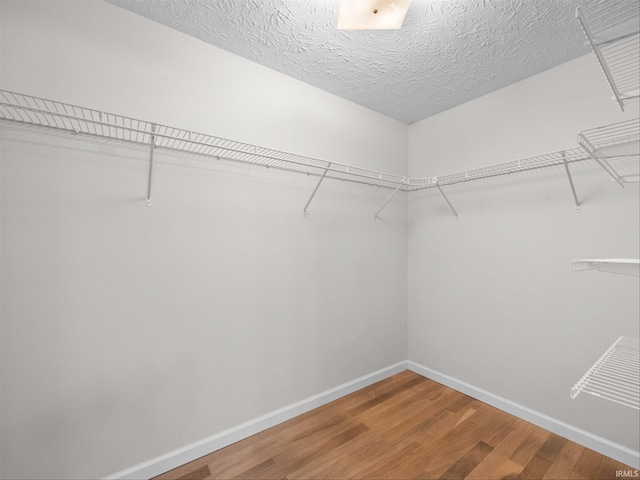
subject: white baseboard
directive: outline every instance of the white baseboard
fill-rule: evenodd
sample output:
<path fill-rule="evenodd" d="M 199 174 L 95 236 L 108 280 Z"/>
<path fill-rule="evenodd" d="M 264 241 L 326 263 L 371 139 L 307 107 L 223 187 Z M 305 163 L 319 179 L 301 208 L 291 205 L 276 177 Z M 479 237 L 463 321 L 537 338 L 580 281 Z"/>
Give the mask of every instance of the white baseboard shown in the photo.
<path fill-rule="evenodd" d="M 570 440 L 637 469 L 640 469 L 640 452 L 636 451 L 593 434 L 536 411 L 464 382 L 411 361 L 407 361 L 407 365 L 409 370 L 474 398 L 513 415 Z"/>
<path fill-rule="evenodd" d="M 109 476 L 107 480 L 146 479 L 153 477 L 248 437 L 356 391 L 407 369 L 407 362 L 403 361 L 361 377 L 300 401 L 211 436 L 161 456 Z"/>
<path fill-rule="evenodd" d="M 481 401 L 577 443 L 635 468 L 640 468 L 640 452 L 635 451 L 541 413 L 469 384 L 411 361 L 403 361 L 338 386 L 316 395 L 282 408 L 166 454 L 109 476 L 106 480 L 147 479 L 153 477 L 255 434 L 391 376 L 407 369 Z"/>

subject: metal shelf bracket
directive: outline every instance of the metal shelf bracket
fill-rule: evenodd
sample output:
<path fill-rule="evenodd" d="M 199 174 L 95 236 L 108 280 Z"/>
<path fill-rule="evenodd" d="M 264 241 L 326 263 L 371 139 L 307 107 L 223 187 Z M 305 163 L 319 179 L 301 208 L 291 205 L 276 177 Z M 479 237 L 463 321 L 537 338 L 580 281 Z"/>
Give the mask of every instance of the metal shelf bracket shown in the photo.
<path fill-rule="evenodd" d="M 458 214 L 457 212 L 452 205 L 448 198 L 445 194 L 440 186 L 437 182 L 437 179 L 435 184 L 437 188 L 454 214 L 456 218 L 457 221 L 458 219 Z"/>
<path fill-rule="evenodd" d="M 322 183 L 331 167 L 331 163 L 329 163 L 325 169 L 322 175 L 312 193 L 303 210 L 303 216 L 306 217 L 307 215 L 307 210 L 311 202 L 319 188 L 321 183 Z"/>
<path fill-rule="evenodd" d="M 406 183 L 406 179 L 404 177 L 401 182 L 397 187 L 375 213 L 374 216 L 374 221 L 375 221 L 379 218 L 378 215 L 383 209 L 392 199 L 396 194 L 402 187 Z"/>
<path fill-rule="evenodd" d="M 566 154 L 563 150 L 562 154 L 564 165 L 572 192 L 574 200 L 576 207 L 576 212 L 579 213 L 581 212 L 581 207 L 576 192 L 569 167 L 566 157 Z"/>
<path fill-rule="evenodd" d="M 150 146 L 149 163 L 148 176 L 147 189 L 146 202 L 146 206 L 150 207 L 151 205 L 152 176 L 153 170 L 154 155 L 155 145 L 155 138 L 156 124 L 151 124 Z"/>

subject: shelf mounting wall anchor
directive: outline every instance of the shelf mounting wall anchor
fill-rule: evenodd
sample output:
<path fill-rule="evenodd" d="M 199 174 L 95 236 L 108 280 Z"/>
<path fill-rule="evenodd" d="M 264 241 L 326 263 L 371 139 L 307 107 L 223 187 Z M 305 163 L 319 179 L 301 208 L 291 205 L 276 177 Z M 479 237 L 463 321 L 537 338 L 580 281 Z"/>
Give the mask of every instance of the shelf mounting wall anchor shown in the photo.
<path fill-rule="evenodd" d="M 155 140 L 156 124 L 151 124 L 150 147 L 149 161 L 148 178 L 147 189 L 146 202 L 146 206 L 151 206 L 151 196 L 152 182 L 153 164 L 154 158 Z"/>
<path fill-rule="evenodd" d="M 331 163 L 328 163 L 322 175 L 312 193 L 304 208 L 303 212 L 303 216 L 306 217 L 307 213 L 307 210 L 318 189 L 320 185 L 324 179 L 326 177 L 327 173 L 331 167 Z"/>
<path fill-rule="evenodd" d="M 441 195 L 442 195 L 449 207 L 452 211 L 457 219 L 458 219 L 458 215 L 456 211 L 447 197 L 443 191 L 438 183 L 435 184 Z"/>
<path fill-rule="evenodd" d="M 581 207 L 576 192 L 572 178 L 569 167 L 566 157 L 566 152 L 562 151 L 562 156 L 564 165 L 568 178 L 576 207 L 576 212 L 581 212 Z"/>
<path fill-rule="evenodd" d="M 382 210 L 392 199 L 405 183 L 405 179 L 403 178 L 401 182 L 397 187 L 386 200 L 376 212 L 374 215 L 374 221 L 378 219 L 378 215 Z"/>

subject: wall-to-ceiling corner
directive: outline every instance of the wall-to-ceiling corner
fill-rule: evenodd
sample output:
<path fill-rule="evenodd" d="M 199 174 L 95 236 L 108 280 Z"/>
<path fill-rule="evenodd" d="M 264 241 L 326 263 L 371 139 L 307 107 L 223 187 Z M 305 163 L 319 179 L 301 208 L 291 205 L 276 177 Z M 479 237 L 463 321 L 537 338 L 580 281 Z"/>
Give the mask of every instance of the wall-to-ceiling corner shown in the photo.
<path fill-rule="evenodd" d="M 596 163 L 584 162 L 570 166 L 582 211 L 577 214 L 567 175 L 560 167 L 454 185 L 443 189 L 460 216 L 457 221 L 436 188 L 409 196 L 408 360 L 516 404 L 615 443 L 631 452 L 638 451 L 638 411 L 586 395 L 571 401 L 568 391 L 591 365 L 621 334 L 638 338 L 638 278 L 605 274 L 571 272 L 571 260 L 581 258 L 639 257 L 639 204 L 637 183 L 621 189 Z M 587 55 L 415 124 L 409 127 L 409 176 L 435 176 L 575 147 L 578 131 L 637 117 L 637 105 L 621 113 L 593 56 Z"/>

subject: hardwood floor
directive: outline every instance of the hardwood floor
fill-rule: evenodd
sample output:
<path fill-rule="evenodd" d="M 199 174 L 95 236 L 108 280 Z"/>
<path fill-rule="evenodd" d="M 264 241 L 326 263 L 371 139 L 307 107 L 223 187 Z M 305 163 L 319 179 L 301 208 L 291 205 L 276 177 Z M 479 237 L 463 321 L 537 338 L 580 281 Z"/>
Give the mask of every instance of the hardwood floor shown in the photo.
<path fill-rule="evenodd" d="M 624 478 L 615 471 L 624 470 L 627 478 L 636 470 L 474 399 L 406 370 L 387 379 L 161 475 L 157 479 L 427 479 L 607 479 Z"/>

